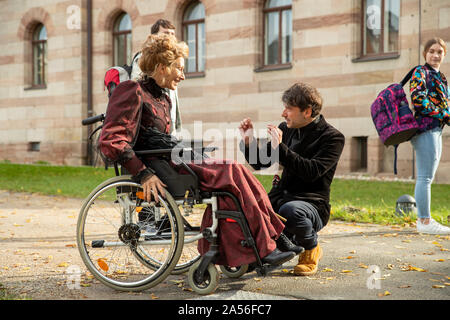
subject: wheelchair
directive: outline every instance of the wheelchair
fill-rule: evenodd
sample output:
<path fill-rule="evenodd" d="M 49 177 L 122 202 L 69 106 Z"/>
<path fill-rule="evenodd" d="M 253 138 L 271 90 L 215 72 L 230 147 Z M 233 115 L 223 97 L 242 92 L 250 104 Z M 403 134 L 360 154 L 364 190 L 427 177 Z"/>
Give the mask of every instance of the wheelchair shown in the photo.
<path fill-rule="evenodd" d="M 237 278 L 248 272 L 256 270 L 259 275 L 265 276 L 272 267 L 263 263 L 258 251 L 247 221 L 237 198 L 231 193 L 219 191 L 207 192 L 200 190 L 198 177 L 181 158 L 177 161 L 188 174 L 180 174 L 169 164 L 173 155 L 191 151 L 188 147 L 179 150 L 169 149 L 134 151 L 140 157 L 152 157 L 151 165 L 160 179 L 166 184 L 165 197 L 158 196 L 158 202 L 148 202 L 144 199 L 141 185 L 133 180 L 118 164 L 114 163 L 115 176 L 98 185 L 83 202 L 77 222 L 76 238 L 80 255 L 86 267 L 95 278 L 106 286 L 122 291 L 141 291 L 154 287 L 172 274 L 188 273 L 188 284 L 197 294 L 211 294 L 218 288 L 219 274 L 215 262 L 219 254 L 218 228 L 220 219 L 232 219 L 238 223 L 244 235 L 241 245 L 253 248 L 255 263 L 237 267 L 219 266 L 224 275 L 231 278 Z M 190 212 L 195 205 L 212 206 L 212 225 L 202 230 L 197 226 L 191 225 L 181 211 Z M 230 197 L 235 204 L 237 211 L 225 211 L 218 208 L 218 197 Z M 197 241 L 203 238 L 210 243 L 209 251 L 201 257 L 197 250 Z M 104 114 L 82 120 L 82 125 L 90 125 L 104 120 Z M 202 152 L 214 151 L 204 147 Z M 89 138 L 100 129 L 100 125 Z"/>

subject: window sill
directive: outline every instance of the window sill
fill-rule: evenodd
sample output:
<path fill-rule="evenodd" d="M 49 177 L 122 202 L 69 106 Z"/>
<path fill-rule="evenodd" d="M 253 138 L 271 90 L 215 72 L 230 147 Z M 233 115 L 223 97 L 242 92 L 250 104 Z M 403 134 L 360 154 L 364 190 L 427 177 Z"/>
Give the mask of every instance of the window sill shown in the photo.
<path fill-rule="evenodd" d="M 352 58 L 352 62 L 356 63 L 360 62 L 377 61 L 383 60 L 396 59 L 400 57 L 400 54 L 396 52 L 394 53 L 383 54 L 375 55 L 363 56 L 353 59 Z"/>
<path fill-rule="evenodd" d="M 262 72 L 273 71 L 290 69 L 292 68 L 292 64 L 291 63 L 287 63 L 285 64 L 267 65 L 254 69 L 254 72 Z"/>
<path fill-rule="evenodd" d="M 205 77 L 205 72 L 193 72 L 189 73 L 186 73 L 185 75 L 186 79 L 196 78 L 200 78 Z"/>
<path fill-rule="evenodd" d="M 32 86 L 24 88 L 25 91 L 32 90 L 38 90 L 47 89 L 47 86 L 45 85 L 34 85 L 36 86 Z"/>

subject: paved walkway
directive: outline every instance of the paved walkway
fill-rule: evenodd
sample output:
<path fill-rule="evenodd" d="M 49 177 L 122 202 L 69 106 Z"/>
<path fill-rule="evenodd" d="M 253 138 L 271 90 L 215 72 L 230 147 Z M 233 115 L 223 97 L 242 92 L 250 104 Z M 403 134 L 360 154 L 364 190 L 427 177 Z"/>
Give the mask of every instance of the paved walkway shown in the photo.
<path fill-rule="evenodd" d="M 420 300 L 425 299 L 450 300 L 450 236 L 437 236 L 418 234 L 411 226 L 407 228 L 337 222 L 332 221 L 320 234 L 320 242 L 324 252 L 317 275 L 307 277 L 296 277 L 291 273 L 297 259 L 292 260 L 265 277 L 259 277 L 255 272 L 249 273 L 238 279 L 228 279 L 222 276 L 219 287 L 213 295 L 202 297 L 191 291 L 187 284 L 186 275 L 171 276 L 157 286 L 146 291 L 137 293 L 117 292 L 91 279 L 84 279 L 80 289 L 70 289 L 67 285 L 67 269 L 74 265 L 86 271 L 76 248 L 75 230 L 78 212 L 83 200 L 0 191 L 0 283 L 11 292 L 38 300 L 62 299 L 77 300 L 105 299 L 138 300 L 202 300 L 211 299 L 234 300 L 308 299 L 317 300 L 337 299 L 366 300 Z"/>

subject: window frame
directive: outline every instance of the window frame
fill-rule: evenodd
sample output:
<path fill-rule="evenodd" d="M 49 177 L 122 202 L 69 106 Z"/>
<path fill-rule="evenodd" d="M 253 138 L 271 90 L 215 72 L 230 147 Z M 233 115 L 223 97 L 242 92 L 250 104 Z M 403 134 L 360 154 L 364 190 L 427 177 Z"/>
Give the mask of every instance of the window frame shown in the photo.
<path fill-rule="evenodd" d="M 291 61 L 285 63 L 281 63 L 282 59 L 282 23 L 283 11 L 291 10 L 291 20 L 292 18 L 292 4 L 277 7 L 267 8 L 265 6 L 269 0 L 264 2 L 263 10 L 263 15 L 262 32 L 263 36 L 262 59 L 262 67 L 257 71 L 268 70 L 273 70 L 286 69 L 292 67 L 292 59 L 293 47 L 290 48 L 291 52 Z M 278 48 L 278 63 L 274 64 L 265 64 L 266 58 L 266 46 L 267 42 L 266 33 L 266 18 L 267 14 L 272 12 L 278 12 Z M 291 38 L 293 34 L 293 30 L 292 29 Z"/>
<path fill-rule="evenodd" d="M 127 30 L 117 31 L 115 30 L 116 26 L 120 25 L 120 24 L 122 20 L 125 15 L 128 15 L 131 22 L 131 17 L 126 12 L 122 12 L 122 13 L 118 15 L 114 21 L 112 31 L 113 59 L 113 65 L 119 65 L 128 64 L 132 62 L 130 61 L 125 61 L 125 63 L 121 63 L 117 61 L 118 59 L 118 54 L 116 54 L 116 38 L 125 35 L 125 39 L 124 43 L 125 43 L 122 54 L 123 53 L 125 57 L 128 57 L 128 41 L 126 40 L 128 35 L 132 38 L 132 28 Z M 132 51 L 131 53 L 132 48 L 130 48 L 130 58 L 132 55 Z"/>
<path fill-rule="evenodd" d="M 47 35 L 47 30 L 44 24 L 40 23 L 33 29 L 31 40 L 31 66 L 32 70 L 31 87 L 29 88 L 33 89 L 46 88 L 47 86 L 47 70 L 46 66 L 47 52 L 47 44 L 48 36 L 44 39 L 35 39 L 37 34 L 38 35 L 44 27 Z M 41 60 L 42 76 L 41 83 L 37 83 L 40 81 L 36 81 L 36 76 L 35 72 L 38 62 L 35 55 L 36 47 L 42 45 L 43 45 L 42 62 Z"/>
<path fill-rule="evenodd" d="M 186 78 L 201 77 L 205 76 L 205 70 L 199 71 L 199 65 L 198 67 L 199 61 L 199 53 L 198 46 L 199 48 L 198 29 L 198 25 L 203 23 L 205 29 L 205 18 L 200 19 L 188 20 L 184 20 L 184 16 L 189 8 L 196 3 L 198 5 L 203 5 L 202 1 L 196 1 L 188 4 L 185 9 L 182 16 L 182 40 L 187 43 L 187 39 L 185 39 L 186 30 L 189 25 L 195 25 L 195 71 L 188 72 L 185 68 L 185 74 Z M 206 51 L 206 38 L 203 46 Z M 206 70 L 206 53 L 205 55 L 205 68 Z M 205 31 L 205 38 L 206 36 L 206 29 Z"/>
<path fill-rule="evenodd" d="M 400 41 L 400 24 L 399 27 L 397 43 L 397 50 L 390 52 L 385 52 L 384 44 L 385 30 L 384 24 L 385 12 L 385 0 L 381 0 L 381 5 L 380 12 L 381 10 L 380 23 L 381 27 L 380 44 L 380 53 L 376 53 L 364 54 L 364 46 L 366 42 L 365 35 L 365 29 L 366 21 L 365 8 L 367 0 L 361 0 L 360 19 L 360 52 L 359 57 L 352 60 L 355 62 L 373 61 L 380 60 L 394 59 L 400 57 L 400 47 L 399 49 Z M 400 3 L 399 20 L 401 16 L 401 0 L 399 0 Z"/>

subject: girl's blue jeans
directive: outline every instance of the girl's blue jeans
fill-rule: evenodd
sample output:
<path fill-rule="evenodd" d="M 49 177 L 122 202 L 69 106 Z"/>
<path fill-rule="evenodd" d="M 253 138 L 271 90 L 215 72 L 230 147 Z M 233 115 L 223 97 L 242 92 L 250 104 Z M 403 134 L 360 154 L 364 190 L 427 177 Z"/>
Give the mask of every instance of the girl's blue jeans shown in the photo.
<path fill-rule="evenodd" d="M 442 130 L 440 127 L 436 127 L 413 137 L 411 140 L 416 156 L 416 161 L 417 175 L 415 187 L 415 197 L 417 208 L 417 214 L 418 218 L 430 218 L 431 190 L 431 185 L 438 167 L 442 152 Z"/>

